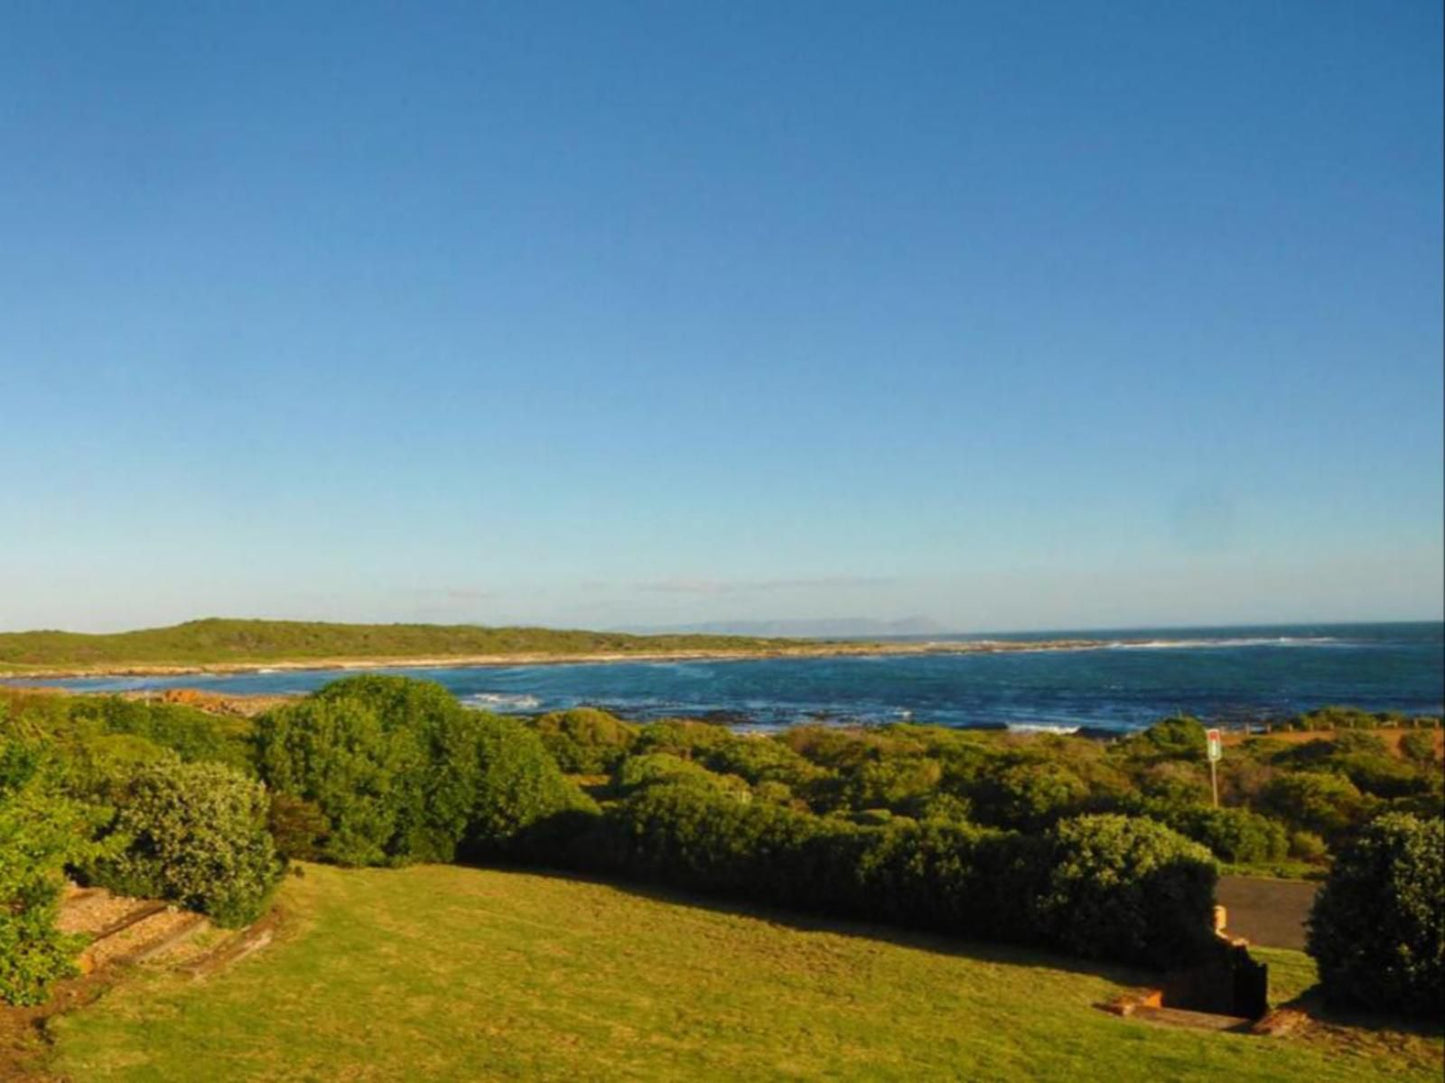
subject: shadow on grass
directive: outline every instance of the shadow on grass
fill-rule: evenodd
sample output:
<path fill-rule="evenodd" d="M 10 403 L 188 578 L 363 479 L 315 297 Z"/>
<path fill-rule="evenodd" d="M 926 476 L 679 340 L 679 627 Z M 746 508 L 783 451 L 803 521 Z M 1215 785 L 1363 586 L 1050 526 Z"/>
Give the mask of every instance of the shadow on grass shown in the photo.
<path fill-rule="evenodd" d="M 1445 1020 L 1414 1019 L 1355 1007 L 1329 1004 L 1324 997 L 1322 985 L 1316 984 L 1303 991 L 1291 1000 L 1277 1007 L 1298 1011 L 1306 1015 L 1314 1022 L 1334 1028 L 1346 1028 L 1359 1031 L 1392 1032 L 1411 1035 L 1419 1038 L 1435 1040 L 1445 1039 Z"/>
<path fill-rule="evenodd" d="M 746 917 L 803 932 L 818 932 L 878 942 L 937 954 L 1026 968 L 1045 969 L 1098 977 L 1123 986 L 1156 985 L 1160 977 L 1157 972 L 1058 954 L 1040 948 L 972 940 L 940 932 L 908 929 L 868 920 L 810 913 L 596 873 L 503 864 L 477 864 L 468 866 L 487 871 L 523 874 L 555 880 L 604 886 L 634 897 L 727 915 Z"/>
<path fill-rule="evenodd" d="M 552 880 L 603 886 L 634 897 L 720 914 L 750 918 L 802 932 L 817 932 L 872 941 L 936 954 L 1027 969 L 1040 969 L 1101 978 L 1121 987 L 1157 987 L 1165 976 L 1159 971 L 1068 956 L 1035 947 L 973 940 L 941 932 L 901 928 L 874 921 L 799 911 L 598 873 L 520 865 L 479 863 L 466 866 L 481 870 L 528 875 Z M 1287 1001 L 1273 1003 L 1271 1007 L 1300 1011 L 1314 1023 L 1342 1033 L 1348 1031 L 1384 1036 L 1394 1034 L 1434 1041 L 1445 1036 L 1445 1024 L 1329 1005 L 1324 999 L 1321 985 L 1314 984 Z"/>

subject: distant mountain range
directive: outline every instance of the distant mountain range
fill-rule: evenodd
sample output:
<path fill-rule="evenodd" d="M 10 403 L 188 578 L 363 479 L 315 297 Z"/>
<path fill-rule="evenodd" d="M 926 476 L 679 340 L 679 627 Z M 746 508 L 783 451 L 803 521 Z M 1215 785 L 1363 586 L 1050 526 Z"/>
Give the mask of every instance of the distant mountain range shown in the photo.
<path fill-rule="evenodd" d="M 647 634 L 685 634 L 738 635 L 754 637 L 839 638 L 877 638 L 899 636 L 923 636 L 944 634 L 947 630 L 931 619 L 916 616 L 893 620 L 883 620 L 864 618 L 819 618 L 813 619 L 717 621 L 661 627 L 629 628 L 629 632 Z"/>

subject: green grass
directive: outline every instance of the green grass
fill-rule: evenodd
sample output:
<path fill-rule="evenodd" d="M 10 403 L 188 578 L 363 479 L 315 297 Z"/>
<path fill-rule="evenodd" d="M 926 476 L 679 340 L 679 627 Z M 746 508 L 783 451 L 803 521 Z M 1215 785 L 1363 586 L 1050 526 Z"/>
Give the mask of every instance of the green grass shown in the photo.
<path fill-rule="evenodd" d="M 691 905 L 603 884 L 519 873 L 429 866 L 397 871 L 307 867 L 305 878 L 289 880 L 281 898 L 288 918 L 277 944 L 198 985 L 167 973 L 141 973 L 89 1008 L 54 1021 L 55 1071 L 74 1080 L 327 1080 L 929 1078 L 1335 1080 L 1412 1077 L 1438 1080 L 1439 1040 L 1363 1031 L 1361 1040 L 1263 1038 L 1162 1028 L 1110 1016 L 1092 1007 L 1138 976 L 1077 966 L 1053 957 L 831 922 L 784 924 L 778 916 Z M 1292 989 L 1312 982 L 1308 959 L 1297 953 L 1270 952 Z"/>
<path fill-rule="evenodd" d="M 638 635 L 516 627 L 447 626 L 412 624 L 371 625 L 259 620 L 205 619 L 169 627 L 110 634 L 89 634 L 55 631 L 0 633 L 0 672 L 20 673 L 24 670 L 159 665 L 218 665 L 310 660 L 535 654 L 554 655 L 688 651 L 743 651 L 798 647 L 808 641 L 713 635 Z"/>

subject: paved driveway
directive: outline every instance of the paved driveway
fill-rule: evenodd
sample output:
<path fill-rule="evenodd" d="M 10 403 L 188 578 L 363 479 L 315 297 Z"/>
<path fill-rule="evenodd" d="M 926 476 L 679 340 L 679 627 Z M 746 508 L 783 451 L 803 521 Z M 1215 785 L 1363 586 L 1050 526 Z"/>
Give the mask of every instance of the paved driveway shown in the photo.
<path fill-rule="evenodd" d="M 1222 875 L 1217 888 L 1217 901 L 1227 909 L 1227 931 L 1262 946 L 1303 950 L 1305 946 L 1306 923 L 1314 897 L 1320 885 L 1312 882 Z"/>

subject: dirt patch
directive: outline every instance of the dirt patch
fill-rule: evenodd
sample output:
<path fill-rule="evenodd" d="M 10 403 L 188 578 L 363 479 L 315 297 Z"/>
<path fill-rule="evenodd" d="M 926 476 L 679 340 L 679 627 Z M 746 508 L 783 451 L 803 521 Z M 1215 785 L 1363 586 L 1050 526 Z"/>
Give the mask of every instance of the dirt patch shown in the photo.
<path fill-rule="evenodd" d="M 1249 740 L 1262 738 L 1288 745 L 1298 745 L 1320 740 L 1333 740 L 1345 732 L 1362 732 L 1378 737 L 1392 755 L 1400 756 L 1399 746 L 1401 739 L 1408 734 L 1420 732 L 1432 733 L 1435 741 L 1435 752 L 1437 757 L 1445 757 L 1445 729 L 1430 730 L 1405 727 L 1383 727 L 1364 730 L 1297 730 L 1275 729 L 1262 733 L 1257 726 L 1249 733 L 1225 730 L 1222 736 L 1224 747 L 1237 746 Z"/>

